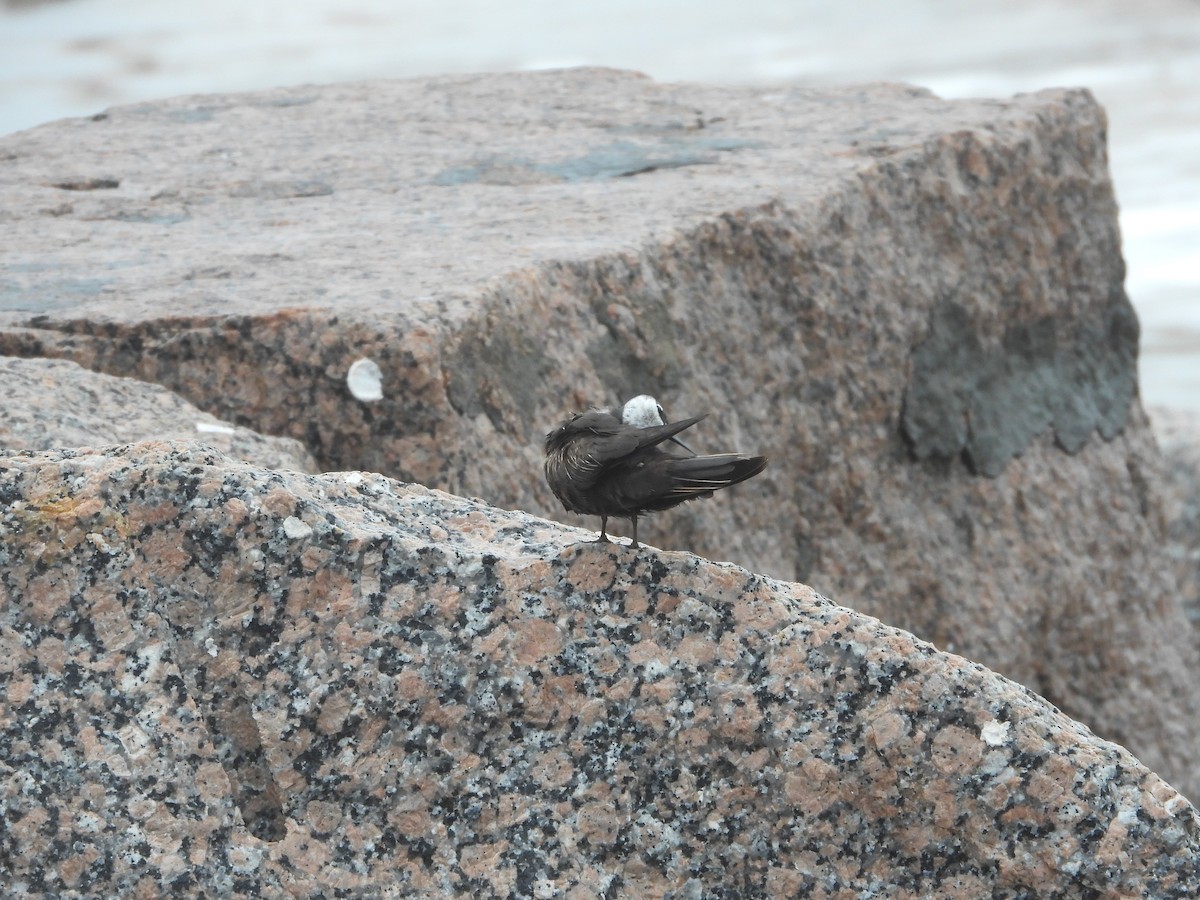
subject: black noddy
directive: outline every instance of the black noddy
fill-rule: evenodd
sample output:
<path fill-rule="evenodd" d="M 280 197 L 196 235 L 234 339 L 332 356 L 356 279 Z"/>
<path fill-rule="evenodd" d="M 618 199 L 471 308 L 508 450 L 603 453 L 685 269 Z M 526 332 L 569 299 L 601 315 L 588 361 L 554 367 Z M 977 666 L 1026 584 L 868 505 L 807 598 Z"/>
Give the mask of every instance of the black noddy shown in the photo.
<path fill-rule="evenodd" d="M 715 491 L 742 482 L 760 473 L 768 463 L 765 457 L 730 453 L 684 457 L 670 454 L 660 445 L 705 418 L 705 414 L 662 425 L 661 409 L 653 399 L 643 394 L 631 411 L 627 403 L 620 419 L 612 409 L 599 409 L 575 415 L 547 435 L 545 471 L 549 485 L 567 511 L 602 517 L 599 542 L 609 542 L 606 530 L 609 517 L 628 518 L 632 523 L 632 548 L 640 547 L 637 537 L 638 516 L 644 513 L 665 510 L 687 501 L 711 496 Z M 641 425 L 646 399 L 659 424 Z"/>

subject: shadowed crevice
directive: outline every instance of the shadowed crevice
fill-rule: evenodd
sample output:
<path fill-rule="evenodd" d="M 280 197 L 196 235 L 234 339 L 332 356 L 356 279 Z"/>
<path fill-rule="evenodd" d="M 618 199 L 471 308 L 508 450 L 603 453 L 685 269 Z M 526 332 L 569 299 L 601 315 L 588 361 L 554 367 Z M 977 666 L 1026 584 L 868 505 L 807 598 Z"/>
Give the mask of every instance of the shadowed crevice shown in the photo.
<path fill-rule="evenodd" d="M 250 701 L 238 683 L 238 670 L 228 671 L 228 660 L 211 656 L 190 636 L 177 632 L 176 651 L 179 656 L 179 669 L 189 694 L 202 714 L 216 755 L 230 783 L 234 801 L 249 832 L 261 840 L 271 842 L 283 839 L 286 833 L 282 794 L 266 757 L 258 725 L 254 718 Z"/>
<path fill-rule="evenodd" d="M 254 836 L 265 841 L 280 841 L 286 833 L 280 790 L 265 756 L 258 727 L 251 712 L 249 701 L 237 693 L 217 697 L 217 704 L 205 714 L 217 755 L 233 788 L 234 798 L 247 828 Z"/>

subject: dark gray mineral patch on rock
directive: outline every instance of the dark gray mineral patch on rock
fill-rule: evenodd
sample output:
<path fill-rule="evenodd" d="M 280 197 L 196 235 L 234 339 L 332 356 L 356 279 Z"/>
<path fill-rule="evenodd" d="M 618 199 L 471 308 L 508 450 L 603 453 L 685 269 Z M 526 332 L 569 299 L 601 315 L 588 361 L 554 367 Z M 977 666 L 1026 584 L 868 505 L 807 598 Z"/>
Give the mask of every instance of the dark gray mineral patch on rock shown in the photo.
<path fill-rule="evenodd" d="M 1053 427 L 1057 444 L 1068 453 L 1078 453 L 1094 430 L 1109 441 L 1123 430 L 1136 389 L 1138 320 L 1123 290 L 1116 290 L 1100 318 L 1073 325 L 1053 316 L 1009 324 L 998 340 L 988 337 L 962 304 L 946 299 L 933 310 L 928 335 L 915 351 L 900 425 L 916 459 L 952 457 L 961 453 L 967 465 L 978 474 L 994 478 L 1046 428 Z"/>

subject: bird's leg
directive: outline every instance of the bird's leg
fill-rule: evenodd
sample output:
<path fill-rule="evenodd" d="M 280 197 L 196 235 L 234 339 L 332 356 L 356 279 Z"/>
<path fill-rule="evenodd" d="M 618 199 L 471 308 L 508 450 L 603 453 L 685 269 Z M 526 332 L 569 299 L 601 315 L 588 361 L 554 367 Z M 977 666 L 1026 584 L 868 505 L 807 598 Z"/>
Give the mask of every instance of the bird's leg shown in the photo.
<path fill-rule="evenodd" d="M 636 549 L 640 547 L 637 537 L 637 526 L 638 518 L 636 514 L 631 516 L 632 524 L 632 533 L 633 531 L 632 542 L 630 547 Z"/>
<path fill-rule="evenodd" d="M 607 515 L 601 515 L 602 523 L 599 538 L 594 542 L 599 543 L 608 543 L 609 539 L 606 533 Z"/>

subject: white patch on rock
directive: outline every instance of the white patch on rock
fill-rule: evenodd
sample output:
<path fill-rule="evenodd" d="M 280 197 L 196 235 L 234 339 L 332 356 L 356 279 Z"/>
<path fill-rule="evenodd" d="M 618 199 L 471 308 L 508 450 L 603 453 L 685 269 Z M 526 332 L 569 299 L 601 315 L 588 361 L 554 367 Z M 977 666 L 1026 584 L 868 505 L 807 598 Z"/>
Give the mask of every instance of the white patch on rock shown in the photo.
<path fill-rule="evenodd" d="M 131 724 L 119 730 L 117 736 L 128 755 L 132 758 L 139 758 L 146 753 L 151 743 L 149 736 L 137 726 Z"/>
<path fill-rule="evenodd" d="M 372 360 L 365 358 L 355 361 L 350 367 L 347 374 L 347 384 L 353 396 L 361 402 L 370 402 L 382 399 L 382 373 L 378 365 Z"/>
<path fill-rule="evenodd" d="M 106 553 L 111 555 L 116 553 L 115 549 L 107 543 L 102 534 L 93 532 L 87 534 L 87 540 L 101 552 Z"/>
<path fill-rule="evenodd" d="M 231 847 L 229 854 L 230 863 L 233 870 L 240 874 L 251 873 L 255 871 L 261 866 L 262 858 L 265 852 L 262 847 L 249 846 L 243 845 Z"/>
<path fill-rule="evenodd" d="M 199 421 L 195 423 L 196 431 L 200 433 L 208 433 L 232 435 L 236 433 L 236 428 L 224 424 Z"/>
<path fill-rule="evenodd" d="M 1125 805 L 1120 807 L 1115 818 L 1116 822 L 1127 827 L 1136 824 L 1138 820 L 1139 807 L 1137 805 L 1129 806 Z"/>
<path fill-rule="evenodd" d="M 288 516 L 283 523 L 283 529 L 286 536 L 290 539 L 295 540 L 309 537 L 313 532 L 313 528 L 295 516 Z"/>
<path fill-rule="evenodd" d="M 1187 799 L 1177 792 L 1174 796 L 1164 803 L 1164 808 L 1170 816 L 1174 817 L 1182 810 L 1189 807 L 1189 803 Z"/>
<path fill-rule="evenodd" d="M 671 667 L 659 659 L 650 659 L 645 662 L 643 669 L 646 679 L 653 681 L 671 673 Z"/>
<path fill-rule="evenodd" d="M 1001 746 L 1009 741 L 1010 723 L 1006 722 L 993 721 L 985 724 L 981 731 L 981 738 L 986 745 L 993 746 Z"/>

